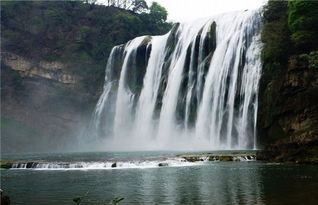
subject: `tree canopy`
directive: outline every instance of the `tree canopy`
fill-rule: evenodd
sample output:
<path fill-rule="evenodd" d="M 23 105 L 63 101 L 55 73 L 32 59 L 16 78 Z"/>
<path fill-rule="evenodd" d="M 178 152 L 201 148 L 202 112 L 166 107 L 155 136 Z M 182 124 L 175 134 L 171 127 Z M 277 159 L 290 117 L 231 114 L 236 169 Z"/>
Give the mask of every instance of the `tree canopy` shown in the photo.
<path fill-rule="evenodd" d="M 166 21 L 167 19 L 167 17 L 168 13 L 166 9 L 156 2 L 153 2 L 150 8 L 150 15 L 154 22 L 155 23 L 162 23 Z"/>
<path fill-rule="evenodd" d="M 126 10 L 130 10 L 136 13 L 140 13 L 148 10 L 148 6 L 146 1 L 144 0 L 107 0 L 105 3 L 105 5 L 114 7 L 121 8 Z"/>
<path fill-rule="evenodd" d="M 292 33 L 291 36 L 291 40 L 295 43 L 296 49 L 302 52 L 307 52 L 313 49 L 318 49 L 318 37 L 317 39 L 318 33 L 318 3 L 314 1 L 302 0 L 288 1 L 288 24 L 289 28 Z"/>

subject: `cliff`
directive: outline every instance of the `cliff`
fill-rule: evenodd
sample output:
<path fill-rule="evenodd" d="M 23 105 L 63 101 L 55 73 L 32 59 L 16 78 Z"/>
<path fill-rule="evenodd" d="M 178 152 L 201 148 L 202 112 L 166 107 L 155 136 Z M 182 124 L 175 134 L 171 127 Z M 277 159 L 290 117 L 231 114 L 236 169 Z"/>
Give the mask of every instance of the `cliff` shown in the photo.
<path fill-rule="evenodd" d="M 10 53 L 2 53 L 1 76 L 1 138 L 2 152 L 24 152 L 32 150 L 37 152 L 40 151 L 59 151 L 72 148 L 68 145 L 73 145 L 82 130 L 88 122 L 94 104 L 92 100 L 97 98 L 96 93 L 92 93 L 82 92 L 80 85 L 80 76 L 73 74 L 67 72 L 67 65 L 59 62 L 54 62 L 36 61 Z"/>
<path fill-rule="evenodd" d="M 43 61 L 36 61 L 30 60 L 12 53 L 6 52 L 2 52 L 2 60 L 5 65 L 18 72 L 22 77 L 35 78 L 42 78 L 48 80 L 59 82 L 63 84 L 67 84 L 70 85 L 74 84 L 79 81 L 80 77 L 75 74 L 69 73 L 66 65 L 60 62 L 56 61 L 51 62 Z"/>
<path fill-rule="evenodd" d="M 106 61 L 113 46 L 124 43 L 137 36 L 144 35 L 156 35 L 165 33 L 170 29 L 171 25 L 165 21 L 167 14 L 163 8 L 151 7 L 150 13 L 136 13 L 132 11 L 113 7 L 84 3 L 84 1 L 62 1 L 58 2 L 40 1 L 27 2 L 19 1 L 1 2 L 1 152 L 27 152 L 74 151 L 78 146 L 78 139 L 89 123 L 93 109 L 101 93 L 104 81 Z M 164 15 L 154 15 L 163 11 Z"/>
<path fill-rule="evenodd" d="M 264 18 L 265 22 L 262 33 L 262 39 L 264 43 L 263 58 L 264 67 L 260 87 L 258 127 L 258 131 L 260 143 L 264 150 L 258 155 L 258 159 L 281 162 L 318 163 L 318 57 L 317 35 L 312 35 L 318 31 L 311 32 L 311 22 L 317 22 L 318 18 L 313 21 L 307 22 L 307 15 L 311 15 L 311 12 L 318 12 L 318 2 L 312 2 L 294 1 L 297 3 L 296 8 L 293 2 L 284 2 L 270 1 L 265 8 Z M 293 26 L 297 18 L 303 18 L 302 25 L 295 29 Z M 301 31 L 307 35 L 306 39 L 302 36 L 295 40 L 294 36 Z M 298 15 L 296 19 L 295 14 Z"/>
<path fill-rule="evenodd" d="M 258 157 L 262 159 L 278 161 L 293 161 L 314 163 L 318 163 L 318 73 L 318 68 L 309 68 L 308 61 L 296 56 L 292 56 L 287 67 L 282 69 L 280 74 L 274 79 L 269 82 L 261 91 L 259 113 L 259 133 L 262 144 L 266 146 L 263 154 Z"/>

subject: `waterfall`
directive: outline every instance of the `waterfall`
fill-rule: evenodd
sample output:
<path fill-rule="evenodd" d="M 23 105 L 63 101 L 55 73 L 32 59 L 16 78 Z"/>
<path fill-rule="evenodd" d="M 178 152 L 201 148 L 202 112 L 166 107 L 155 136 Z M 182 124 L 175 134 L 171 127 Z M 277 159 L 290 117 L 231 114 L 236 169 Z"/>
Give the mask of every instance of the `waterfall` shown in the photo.
<path fill-rule="evenodd" d="M 169 150 L 196 150 L 257 149 L 256 129 L 259 81 L 262 67 L 260 57 L 261 47 L 259 31 L 261 22 L 261 16 L 259 10 L 254 11 L 234 12 L 220 15 L 207 19 L 202 19 L 189 23 L 175 24 L 170 32 L 162 36 L 144 36 L 136 38 L 123 45 L 116 46 L 112 50 L 107 63 L 104 89 L 93 114 L 91 135 L 96 136 L 98 140 L 105 140 L 105 149 L 111 148 L 115 149 L 156 150 L 162 149 Z"/>

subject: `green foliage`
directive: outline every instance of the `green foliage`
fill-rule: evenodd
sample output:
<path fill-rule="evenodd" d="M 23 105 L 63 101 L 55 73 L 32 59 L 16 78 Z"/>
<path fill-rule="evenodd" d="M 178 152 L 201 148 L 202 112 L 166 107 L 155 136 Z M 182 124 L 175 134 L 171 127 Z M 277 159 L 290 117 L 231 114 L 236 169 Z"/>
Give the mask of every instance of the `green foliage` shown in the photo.
<path fill-rule="evenodd" d="M 147 28 L 148 33 L 164 33 L 172 28 L 172 24 L 166 22 L 168 13 L 167 13 L 166 9 L 156 2 L 153 2 L 149 10 L 149 13 L 141 13 L 140 16 L 141 20 L 146 24 L 148 25 Z M 161 25 L 160 27 L 156 26 L 157 24 Z"/>
<path fill-rule="evenodd" d="M 285 2 L 279 2 L 271 0 L 270 0 L 266 6 L 264 8 L 264 19 L 266 23 L 276 21 L 278 21 L 282 19 L 283 15 L 285 15 L 287 10 L 287 3 Z"/>
<path fill-rule="evenodd" d="M 295 45 L 297 53 L 305 53 L 318 48 L 318 25 L 317 27 L 318 19 L 318 2 L 305 0 L 295 0 L 288 2 L 288 25 L 292 33 L 291 39 Z"/>
<path fill-rule="evenodd" d="M 167 20 L 167 16 L 168 14 L 167 10 L 156 2 L 153 2 L 150 8 L 150 14 L 153 19 L 154 22 L 161 23 L 165 22 Z"/>
<path fill-rule="evenodd" d="M 308 65 L 309 70 L 310 69 L 314 69 L 318 70 L 318 51 L 313 51 L 308 54 L 302 54 L 297 57 L 301 58 L 299 59 L 305 61 Z"/>
<path fill-rule="evenodd" d="M 308 53 L 318 49 L 318 29 L 317 25 L 318 19 L 318 2 L 302 0 L 286 1 L 278 1 L 270 0 L 264 10 L 264 15 L 265 23 L 262 32 L 262 41 L 264 42 L 263 55 L 263 60 L 265 71 L 274 77 L 278 74 L 280 68 L 287 67 L 288 60 L 291 55 Z M 314 53 L 310 60 L 310 67 L 315 67 Z"/>
<path fill-rule="evenodd" d="M 264 17 L 265 23 L 262 32 L 262 40 L 264 43 L 263 53 L 262 55 L 264 67 L 265 73 L 264 79 L 270 80 L 277 76 L 281 70 L 282 67 L 287 67 L 289 57 L 295 54 L 308 53 L 313 50 L 317 50 L 318 32 L 317 26 L 318 18 L 318 2 L 301 0 L 289 1 L 278 1 L 270 0 L 264 10 Z M 314 67 L 314 61 L 312 58 L 310 65 Z"/>
<path fill-rule="evenodd" d="M 10 163 L 4 162 L 0 162 L 0 168 L 5 169 L 10 169 L 12 167 Z"/>
<path fill-rule="evenodd" d="M 262 41 L 264 44 L 262 53 L 263 69 L 263 73 L 260 86 L 260 119 L 264 132 L 265 140 L 273 142 L 288 136 L 288 133 L 281 126 L 279 121 L 281 113 L 286 107 L 282 100 L 290 88 L 286 89 L 283 85 L 283 82 L 286 81 L 286 76 L 289 66 L 294 66 L 298 63 L 302 68 L 317 69 L 318 62 L 317 41 L 318 31 L 317 27 L 318 17 L 318 2 L 303 0 L 283 1 L 269 0 L 264 9 L 264 23 L 261 35 Z M 308 102 L 316 102 L 316 90 L 305 93 L 303 99 L 309 98 Z M 295 61 L 289 60 L 294 59 Z"/>
<path fill-rule="evenodd" d="M 318 51 L 314 51 L 310 53 L 308 58 L 309 68 L 310 69 L 314 69 L 318 70 Z"/>
<path fill-rule="evenodd" d="M 276 117 L 277 113 L 277 91 L 275 82 L 278 82 L 283 72 L 287 67 L 289 57 L 293 48 L 292 44 L 289 39 L 290 33 L 288 26 L 288 7 L 286 1 L 280 1 L 270 0 L 264 9 L 264 23 L 261 34 L 261 39 L 264 44 L 262 52 L 263 70 L 263 74 L 261 79 L 260 94 L 261 92 L 260 109 L 260 113 L 263 126 L 270 128 L 266 131 L 268 135 L 263 141 L 270 141 L 279 136 L 280 138 L 284 134 L 281 130 L 280 126 L 277 123 Z"/>
<path fill-rule="evenodd" d="M 264 66 L 265 71 L 270 71 L 266 72 L 272 76 L 267 76 L 269 80 L 276 76 L 279 70 L 278 68 L 287 64 L 290 53 L 290 46 L 289 34 L 290 34 L 287 23 L 287 2 L 281 1 L 274 1 L 270 0 L 265 8 L 264 13 L 265 24 L 264 24 L 262 32 L 262 40 L 264 44 L 262 55 Z"/>
<path fill-rule="evenodd" d="M 55 61 L 60 61 L 68 65 L 69 71 L 77 74 L 83 77 L 81 85 L 83 89 L 89 92 L 94 92 L 103 86 L 104 72 L 106 61 L 113 46 L 125 43 L 135 37 L 143 35 L 158 35 L 166 33 L 172 26 L 165 22 L 166 15 L 157 15 L 165 9 L 156 3 L 154 13 L 139 13 L 148 8 L 145 1 L 141 0 L 134 0 L 134 12 L 130 9 L 126 10 L 118 8 L 94 4 L 94 1 L 60 1 L 56 2 L 44 1 L 10 1 L 1 3 L 1 50 L 8 51 L 29 58 L 36 60 Z M 156 14 L 156 18 L 151 16 Z"/>
<path fill-rule="evenodd" d="M 81 43 L 85 45 L 87 39 L 91 30 L 92 29 L 88 26 L 82 26 L 80 29 L 79 35 L 78 36 L 76 40 L 77 40 L 77 43 Z"/>

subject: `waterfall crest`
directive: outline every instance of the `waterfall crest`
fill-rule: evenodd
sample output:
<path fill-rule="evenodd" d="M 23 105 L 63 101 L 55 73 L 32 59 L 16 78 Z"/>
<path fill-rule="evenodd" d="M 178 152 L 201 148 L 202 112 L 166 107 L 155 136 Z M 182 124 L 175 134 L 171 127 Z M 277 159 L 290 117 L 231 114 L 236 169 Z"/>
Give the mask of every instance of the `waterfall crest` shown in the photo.
<path fill-rule="evenodd" d="M 97 104 L 93 115 L 91 136 L 95 136 L 99 140 L 106 140 L 105 149 L 140 150 L 188 150 L 253 149 L 257 148 L 256 131 L 256 122 L 258 102 L 258 89 L 261 70 L 260 52 L 261 48 L 259 32 L 261 21 L 261 14 L 257 11 L 249 11 L 228 13 L 207 19 L 201 19 L 190 23 L 176 24 L 168 34 L 161 36 L 144 36 L 136 38 L 123 45 L 116 46 L 112 50 L 107 63 L 104 90 Z"/>

